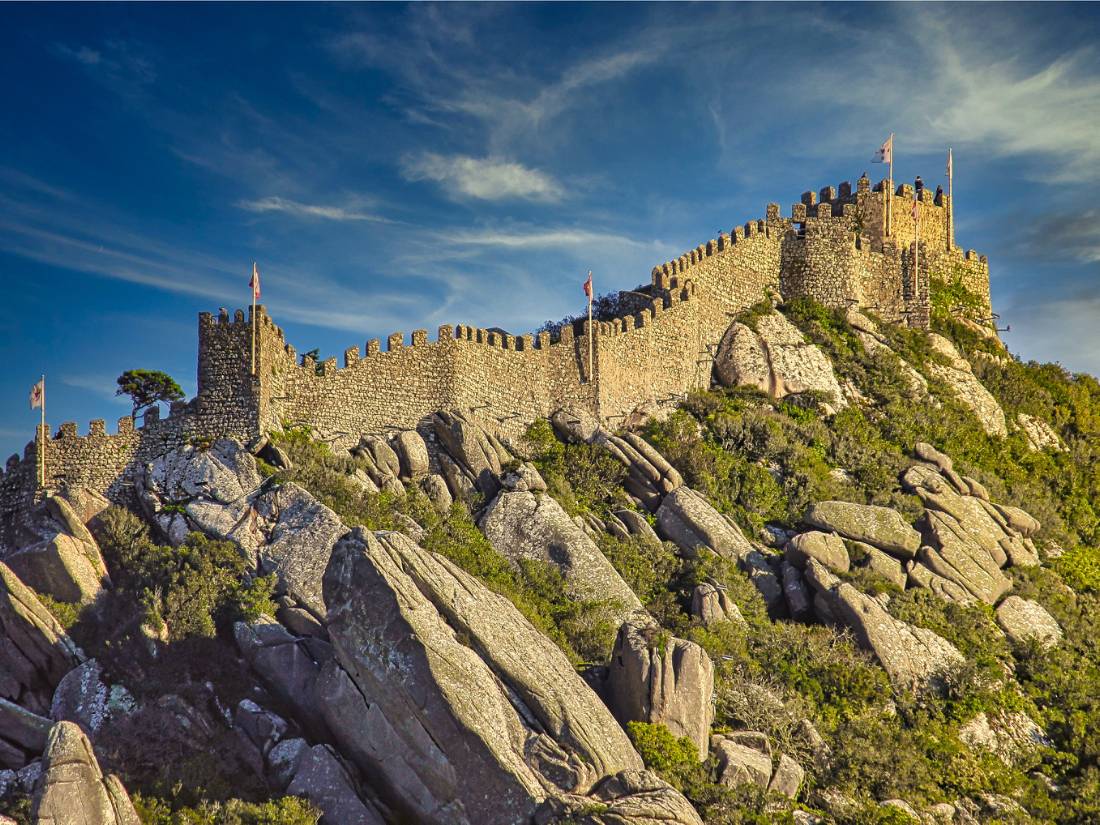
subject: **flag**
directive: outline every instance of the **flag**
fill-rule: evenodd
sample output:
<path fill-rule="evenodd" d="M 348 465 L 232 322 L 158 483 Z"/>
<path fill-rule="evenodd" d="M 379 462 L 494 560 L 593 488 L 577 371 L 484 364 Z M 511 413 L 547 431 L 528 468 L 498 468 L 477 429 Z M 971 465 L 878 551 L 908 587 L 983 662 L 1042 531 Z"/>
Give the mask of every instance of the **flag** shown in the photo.
<path fill-rule="evenodd" d="M 892 133 L 876 153 L 871 162 L 892 164 L 893 142 L 894 136 Z"/>
<path fill-rule="evenodd" d="M 583 288 L 585 294 L 591 301 L 592 297 L 592 275 L 591 271 L 589 271 L 587 279 L 584 283 Z"/>
<path fill-rule="evenodd" d="M 953 150 L 949 149 L 947 155 L 946 173 L 949 180 L 953 174 L 953 164 L 952 151 Z"/>
<path fill-rule="evenodd" d="M 44 379 L 42 379 L 33 386 L 30 392 L 29 399 L 31 409 L 42 407 L 44 399 Z"/>
<path fill-rule="evenodd" d="M 919 202 L 915 196 L 914 198 L 911 211 L 911 215 L 914 220 L 917 220 L 919 216 Z"/>
<path fill-rule="evenodd" d="M 252 289 L 254 300 L 258 300 L 261 294 L 260 287 L 260 278 L 257 265 L 254 263 L 252 276 L 249 284 Z"/>

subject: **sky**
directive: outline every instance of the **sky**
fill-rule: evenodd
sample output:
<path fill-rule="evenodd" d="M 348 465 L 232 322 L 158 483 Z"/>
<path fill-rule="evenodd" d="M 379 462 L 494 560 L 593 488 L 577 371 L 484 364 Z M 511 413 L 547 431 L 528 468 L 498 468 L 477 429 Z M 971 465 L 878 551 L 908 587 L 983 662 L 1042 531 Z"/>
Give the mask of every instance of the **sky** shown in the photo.
<path fill-rule="evenodd" d="M 648 282 L 651 268 L 781 203 L 785 214 L 803 191 L 885 173 L 869 159 L 888 134 L 895 133 L 895 180 L 943 183 L 945 148 L 955 149 L 956 242 L 989 255 L 994 305 L 1013 353 L 1100 375 L 1100 6 L 1087 4 L 444 4 L 0 4 L 0 359 L 0 457 L 22 450 L 38 420 L 26 402 L 30 386 L 45 372 L 49 423 L 107 419 L 109 432 L 130 404 L 114 395 L 115 377 L 130 368 L 164 369 L 194 394 L 198 312 L 246 306 L 252 260 L 259 261 L 265 306 L 300 352 L 319 347 L 322 358 L 392 332 L 464 323 L 522 333 L 583 308 L 582 281 L 590 268 L 599 294 Z"/>

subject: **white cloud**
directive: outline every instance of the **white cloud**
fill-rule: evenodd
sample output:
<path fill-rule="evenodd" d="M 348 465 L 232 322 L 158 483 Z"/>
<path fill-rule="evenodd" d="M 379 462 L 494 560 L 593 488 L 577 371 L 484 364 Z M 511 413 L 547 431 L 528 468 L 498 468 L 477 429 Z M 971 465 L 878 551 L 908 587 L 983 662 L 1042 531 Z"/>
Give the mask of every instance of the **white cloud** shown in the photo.
<path fill-rule="evenodd" d="M 564 229 L 533 229 L 525 231 L 507 230 L 469 230 L 442 235 L 441 240 L 455 245 L 523 249 L 548 248 L 614 244 L 639 248 L 661 249 L 663 245 L 658 242 L 641 242 L 623 236 L 610 233 L 563 228 Z"/>
<path fill-rule="evenodd" d="M 242 200 L 236 204 L 237 208 L 256 213 L 264 213 L 275 212 L 288 214 L 297 217 L 317 218 L 338 221 L 363 221 L 381 223 L 390 223 L 389 219 L 352 208 L 304 203 L 276 196 L 271 196 L 254 200 Z"/>
<path fill-rule="evenodd" d="M 413 181 L 428 180 L 438 183 L 452 196 L 491 200 L 520 199 L 549 202 L 560 201 L 564 195 L 564 190 L 551 176 L 516 162 L 491 158 L 477 158 L 460 155 L 447 156 L 428 152 L 415 157 L 407 157 L 403 162 L 403 170 L 406 178 Z"/>

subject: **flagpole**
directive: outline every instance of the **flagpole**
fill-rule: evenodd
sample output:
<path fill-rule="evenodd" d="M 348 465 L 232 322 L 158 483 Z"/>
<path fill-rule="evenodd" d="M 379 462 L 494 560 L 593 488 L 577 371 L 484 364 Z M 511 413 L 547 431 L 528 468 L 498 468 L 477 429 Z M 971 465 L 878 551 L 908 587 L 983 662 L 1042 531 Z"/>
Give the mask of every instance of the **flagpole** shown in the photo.
<path fill-rule="evenodd" d="M 254 378 L 256 372 L 256 292 L 255 283 L 256 263 L 254 260 L 253 280 L 251 284 L 252 298 L 252 319 L 251 354 L 251 373 Z"/>
<path fill-rule="evenodd" d="M 42 392 L 41 415 L 41 425 L 39 430 L 40 450 L 41 455 L 40 468 L 40 486 L 45 488 L 46 464 L 46 419 L 46 401 L 45 376 L 43 373 L 41 377 Z"/>
<path fill-rule="evenodd" d="M 953 216 L 953 161 L 952 148 L 948 149 L 948 163 L 947 167 L 948 177 L 948 220 L 949 224 L 948 229 L 948 252 L 952 249 L 954 245 Z"/>
<path fill-rule="evenodd" d="M 892 223 L 892 205 L 894 193 L 893 176 L 894 135 L 892 132 L 889 139 L 890 153 L 889 167 L 888 174 L 889 188 L 888 193 L 886 223 L 887 228 L 886 235 L 890 236 L 893 228 Z"/>
<path fill-rule="evenodd" d="M 589 359 L 589 369 L 588 374 L 589 382 L 591 382 L 593 377 L 593 336 L 592 313 L 592 308 L 594 289 L 591 285 L 592 272 L 590 270 L 588 274 L 590 287 L 588 296 L 588 305 Z"/>

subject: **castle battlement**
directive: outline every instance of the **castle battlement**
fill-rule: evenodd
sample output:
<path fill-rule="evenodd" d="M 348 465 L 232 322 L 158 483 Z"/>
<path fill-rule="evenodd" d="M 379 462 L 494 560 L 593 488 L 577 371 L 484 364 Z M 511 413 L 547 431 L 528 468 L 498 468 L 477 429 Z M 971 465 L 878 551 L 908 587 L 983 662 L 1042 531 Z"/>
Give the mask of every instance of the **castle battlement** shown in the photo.
<path fill-rule="evenodd" d="M 806 296 L 833 307 L 864 306 L 886 320 L 924 328 L 929 322 L 929 282 L 935 278 L 959 278 L 989 306 L 989 271 L 986 257 L 954 245 L 948 196 L 923 190 L 919 196 L 920 268 L 914 266 L 913 186 L 904 182 L 895 187 L 863 178 L 804 192 L 785 217 L 777 203 L 767 205 L 764 217 L 738 225 L 651 269 L 650 282 L 619 294 L 620 314 L 594 321 L 590 356 L 588 320 L 566 324 L 558 334 L 516 334 L 462 324 L 439 326 L 433 341 L 425 328 L 374 338 L 321 361 L 296 349 L 261 304 L 256 307 L 255 369 L 252 362 L 253 315 L 243 310 L 200 313 L 198 320 L 198 391 L 194 400 L 173 404 L 163 419 L 153 407 L 138 428 L 125 416 L 109 434 L 104 420 L 92 420 L 82 436 L 73 422 L 64 422 L 53 436 L 44 431 L 0 471 L 0 523 L 43 492 L 37 482 L 41 455 L 46 465 L 45 490 L 87 485 L 122 503 L 130 499 L 135 472 L 155 456 L 180 445 L 230 436 L 245 441 L 286 425 L 308 425 L 334 448 L 355 446 L 363 434 L 425 428 L 431 414 L 441 409 L 470 408 L 497 420 L 504 431 L 516 435 L 531 422 L 566 406 L 581 408 L 610 425 L 710 385 L 713 354 L 732 317 L 770 295 L 785 299 Z"/>

